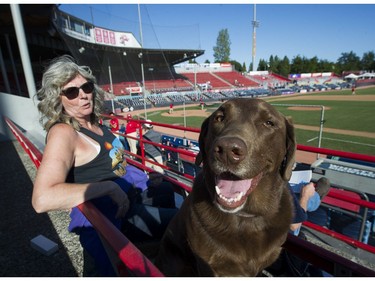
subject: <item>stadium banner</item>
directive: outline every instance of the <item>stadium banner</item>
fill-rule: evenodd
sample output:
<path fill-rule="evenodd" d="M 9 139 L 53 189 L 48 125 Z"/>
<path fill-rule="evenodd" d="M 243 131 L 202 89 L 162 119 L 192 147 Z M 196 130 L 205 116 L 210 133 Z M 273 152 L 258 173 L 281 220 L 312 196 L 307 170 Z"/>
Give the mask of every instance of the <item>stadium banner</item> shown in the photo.
<path fill-rule="evenodd" d="M 141 48 L 141 46 L 136 39 L 132 33 L 124 32 L 118 32 L 105 29 L 96 27 L 94 29 L 95 42 L 98 44 L 120 47 Z"/>
<path fill-rule="evenodd" d="M 128 87 L 127 86 L 126 91 L 128 94 L 138 93 L 142 93 L 142 88 L 140 87 Z"/>
<path fill-rule="evenodd" d="M 301 74 L 289 74 L 289 79 L 297 79 L 301 78 Z"/>

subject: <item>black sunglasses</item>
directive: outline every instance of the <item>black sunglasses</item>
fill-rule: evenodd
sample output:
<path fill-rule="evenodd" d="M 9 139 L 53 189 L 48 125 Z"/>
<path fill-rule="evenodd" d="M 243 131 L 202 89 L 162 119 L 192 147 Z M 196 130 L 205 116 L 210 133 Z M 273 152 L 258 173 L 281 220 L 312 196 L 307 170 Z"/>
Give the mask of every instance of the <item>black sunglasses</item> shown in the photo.
<path fill-rule="evenodd" d="M 86 94 L 91 93 L 93 92 L 94 88 L 94 83 L 90 81 L 89 81 L 79 86 L 81 87 L 70 87 L 66 89 L 62 90 L 62 92 L 69 100 L 74 99 L 79 95 L 79 90 L 82 89 Z"/>

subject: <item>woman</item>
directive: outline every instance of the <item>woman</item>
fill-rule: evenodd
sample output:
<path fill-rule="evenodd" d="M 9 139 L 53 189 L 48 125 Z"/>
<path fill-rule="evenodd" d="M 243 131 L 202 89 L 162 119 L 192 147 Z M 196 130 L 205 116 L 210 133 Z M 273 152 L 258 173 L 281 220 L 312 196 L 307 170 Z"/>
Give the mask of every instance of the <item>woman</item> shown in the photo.
<path fill-rule="evenodd" d="M 43 75 L 42 85 L 37 94 L 39 101 L 38 108 L 42 116 L 41 120 L 47 133 L 46 144 L 41 165 L 38 170 L 33 189 L 32 204 L 35 210 L 39 213 L 55 210 L 72 209 L 69 230 L 75 232 L 80 235 L 80 241 L 83 247 L 94 259 L 101 275 L 110 276 L 115 274 L 98 235 L 90 223 L 83 215 L 76 206 L 90 199 L 119 229 L 122 223 L 121 219 L 126 216 L 126 221 L 132 223 L 137 228 L 136 221 L 134 215 L 142 218 L 142 214 L 154 217 L 158 216 L 153 209 L 130 203 L 127 193 L 132 187 L 124 178 L 126 171 L 126 163 L 123 156 L 123 147 L 121 143 L 106 127 L 99 124 L 99 119 L 102 108 L 104 93 L 96 84 L 96 79 L 88 67 L 77 65 L 69 55 L 54 59 Z M 157 225 L 164 229 L 171 213 L 160 215 L 165 221 L 158 221 Z M 146 224 L 148 219 L 143 219 Z"/>

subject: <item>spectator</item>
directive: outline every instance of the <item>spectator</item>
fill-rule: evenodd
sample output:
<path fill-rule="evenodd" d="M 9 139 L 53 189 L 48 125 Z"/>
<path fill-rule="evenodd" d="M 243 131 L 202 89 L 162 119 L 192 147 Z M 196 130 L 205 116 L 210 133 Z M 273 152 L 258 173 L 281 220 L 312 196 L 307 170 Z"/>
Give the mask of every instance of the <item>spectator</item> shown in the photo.
<path fill-rule="evenodd" d="M 156 162 L 162 165 L 163 165 L 163 160 L 161 150 L 161 148 L 148 143 L 144 143 L 144 147 L 145 155 L 146 159 Z M 143 137 L 145 140 L 160 144 L 161 142 L 161 134 L 153 129 L 153 125 L 148 123 L 144 123 L 142 126 L 142 133 Z M 163 174 L 164 172 L 163 168 L 155 164 L 146 161 L 146 166 L 151 168 L 158 172 Z M 150 120 L 145 120 L 148 122 L 153 122 Z"/>
<path fill-rule="evenodd" d="M 129 145 L 127 140 L 123 135 L 127 134 L 126 133 L 126 128 L 124 124 L 125 123 L 122 123 L 119 130 L 119 138 L 122 143 L 124 146 L 125 150 L 128 150 L 129 152 Z"/>
<path fill-rule="evenodd" d="M 111 118 L 110 121 L 109 125 L 110 123 L 111 132 L 113 133 L 117 136 L 119 136 L 115 133 L 117 133 L 119 129 L 119 120 L 113 112 L 110 113 Z"/>
<path fill-rule="evenodd" d="M 133 137 L 137 138 L 139 137 L 139 133 L 140 125 L 138 122 L 134 121 L 131 114 L 128 114 L 127 117 L 128 118 L 126 127 L 126 131 L 127 135 Z M 137 154 L 137 144 L 138 140 L 136 139 L 131 138 L 127 137 L 128 145 L 129 143 L 130 152 L 134 154 Z M 133 155 L 132 158 L 134 158 Z"/>
<path fill-rule="evenodd" d="M 298 236 L 301 228 L 302 222 L 307 220 L 307 212 L 311 212 L 316 211 L 319 207 L 322 199 L 328 194 L 330 186 L 330 182 L 327 178 L 323 177 L 318 180 L 315 188 L 312 182 L 308 183 L 294 184 L 289 185 L 292 192 L 295 196 L 297 201 L 297 205 L 301 208 L 295 208 L 295 215 L 293 223 L 291 226 L 291 230 L 294 235 Z"/>
<path fill-rule="evenodd" d="M 171 218 L 175 213 L 175 209 L 161 209 L 132 202 L 130 195 L 134 186 L 123 178 L 126 173 L 127 166 L 124 156 L 124 149 L 121 143 L 110 131 L 107 127 L 99 125 L 99 121 L 104 94 L 102 89 L 96 85 L 96 79 L 87 66 L 78 66 L 69 55 L 54 59 L 43 75 L 41 88 L 36 92 L 39 101 L 38 108 L 41 114 L 41 122 L 46 121 L 43 125 L 47 133 L 43 159 L 37 173 L 34 184 L 32 198 L 32 204 L 35 210 L 39 213 L 55 210 L 62 210 L 71 209 L 69 230 L 79 235 L 81 244 L 84 249 L 95 261 L 95 267 L 102 276 L 112 276 L 116 275 L 99 236 L 92 225 L 76 206 L 90 200 L 119 230 L 124 222 L 133 228 L 132 236 L 140 237 L 138 233 L 143 234 L 143 238 L 156 239 L 160 238 Z"/>
<path fill-rule="evenodd" d="M 290 190 L 293 198 L 294 212 L 293 222 L 290 227 L 290 232 L 298 237 L 305 238 L 304 234 L 299 232 L 300 229 L 303 222 L 307 220 L 307 212 L 316 210 L 320 206 L 315 203 L 309 203 L 310 200 L 316 201 L 315 194 L 318 194 L 319 199 L 319 203 L 329 191 L 330 184 L 328 179 L 323 177 L 324 178 L 319 179 L 315 190 L 313 183 L 303 184 L 299 185 L 299 192 L 296 194 L 290 186 Z M 315 267 L 291 253 L 287 251 L 283 250 L 280 255 L 277 261 L 268 268 L 267 271 L 276 276 L 313 277 L 329 276 L 327 273 Z"/>

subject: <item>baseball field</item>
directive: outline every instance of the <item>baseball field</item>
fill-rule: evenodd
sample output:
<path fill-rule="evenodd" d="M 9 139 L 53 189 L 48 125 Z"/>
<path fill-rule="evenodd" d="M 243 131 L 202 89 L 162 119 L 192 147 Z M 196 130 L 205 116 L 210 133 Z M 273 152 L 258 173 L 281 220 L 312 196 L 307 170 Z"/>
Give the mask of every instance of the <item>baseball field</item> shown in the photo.
<path fill-rule="evenodd" d="M 369 87 L 365 88 L 358 88 L 355 95 L 352 94 L 350 89 L 321 92 L 316 92 L 269 97 L 264 97 L 265 100 L 275 106 L 281 113 L 292 118 L 295 127 L 297 143 L 310 146 L 327 148 L 370 155 L 375 155 L 375 87 Z M 169 108 L 153 108 L 147 110 L 147 118 L 155 122 L 179 125 L 183 126 L 200 128 L 202 121 L 208 116 L 222 103 L 214 102 L 205 105 L 203 111 L 199 105 L 193 105 L 179 106 L 175 106 L 172 114 L 169 114 Z M 143 118 L 144 111 L 133 112 Z M 196 139 L 196 136 L 192 135 L 188 138 Z"/>

